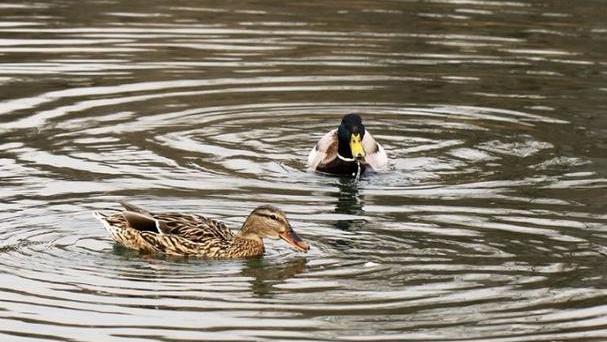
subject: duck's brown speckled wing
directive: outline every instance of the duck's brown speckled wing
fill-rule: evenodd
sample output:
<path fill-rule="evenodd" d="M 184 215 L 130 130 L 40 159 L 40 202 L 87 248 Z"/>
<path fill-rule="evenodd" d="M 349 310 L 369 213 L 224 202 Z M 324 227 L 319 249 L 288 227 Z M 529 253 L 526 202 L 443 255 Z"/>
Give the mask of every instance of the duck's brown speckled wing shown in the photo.
<path fill-rule="evenodd" d="M 193 242 L 197 242 L 201 243 L 210 240 L 229 241 L 234 238 L 234 233 L 222 222 L 218 220 L 194 214 L 160 213 L 158 214 L 152 214 L 153 218 L 159 222 L 158 228 L 162 234 L 178 236 Z"/>
<path fill-rule="evenodd" d="M 103 223 L 113 240 L 126 247 L 148 252 L 157 252 L 172 255 L 212 257 L 226 257 L 235 235 L 220 221 L 197 215 L 175 214 L 171 213 L 155 214 L 148 214 L 157 222 L 158 232 L 150 230 L 139 230 L 134 227 L 130 226 L 123 212 L 116 212 L 108 215 L 96 211 L 94 215 Z"/>
<path fill-rule="evenodd" d="M 225 251 L 229 248 L 230 244 L 228 241 L 219 239 L 205 239 L 198 242 L 193 241 L 181 236 L 173 234 L 161 234 L 144 231 L 140 233 L 143 240 L 157 251 L 170 255 L 184 256 L 219 257 L 225 257 Z"/>
<path fill-rule="evenodd" d="M 221 221 L 194 214 L 168 213 L 152 213 L 131 204 L 122 202 L 126 211 L 115 211 L 109 214 L 94 212 L 94 216 L 101 221 L 113 240 L 125 247 L 147 252 L 158 253 L 180 256 L 192 256 L 210 258 L 247 258 L 263 255 L 264 247 L 261 241 L 251 240 L 237 236 Z"/>

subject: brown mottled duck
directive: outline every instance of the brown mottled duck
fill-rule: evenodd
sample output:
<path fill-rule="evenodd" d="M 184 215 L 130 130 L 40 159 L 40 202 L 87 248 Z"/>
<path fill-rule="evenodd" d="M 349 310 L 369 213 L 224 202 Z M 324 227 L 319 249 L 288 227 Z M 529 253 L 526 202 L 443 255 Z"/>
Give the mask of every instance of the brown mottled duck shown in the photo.
<path fill-rule="evenodd" d="M 257 257 L 264 254 L 263 238 L 282 239 L 297 251 L 305 252 L 309 251 L 309 245 L 298 237 L 292 228 L 283 211 L 275 207 L 267 205 L 258 207 L 251 212 L 238 233 L 231 232 L 222 221 L 194 214 L 172 213 L 151 213 L 146 210 L 125 202 L 120 202 L 125 210 L 107 214 L 99 212 L 93 212 L 94 216 L 101 221 L 114 241 L 125 247 L 149 253 L 160 253 L 170 255 L 228 259 Z"/>

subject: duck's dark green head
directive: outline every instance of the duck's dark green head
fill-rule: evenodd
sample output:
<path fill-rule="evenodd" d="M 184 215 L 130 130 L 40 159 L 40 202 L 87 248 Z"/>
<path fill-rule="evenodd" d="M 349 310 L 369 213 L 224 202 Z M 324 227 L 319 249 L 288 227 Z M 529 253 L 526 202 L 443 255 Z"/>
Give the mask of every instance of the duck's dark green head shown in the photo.
<path fill-rule="evenodd" d="M 338 130 L 338 152 L 342 157 L 349 158 L 364 158 L 366 153 L 363 147 L 362 142 L 365 132 L 365 128 L 359 115 L 355 114 L 346 114 L 343 118 Z"/>

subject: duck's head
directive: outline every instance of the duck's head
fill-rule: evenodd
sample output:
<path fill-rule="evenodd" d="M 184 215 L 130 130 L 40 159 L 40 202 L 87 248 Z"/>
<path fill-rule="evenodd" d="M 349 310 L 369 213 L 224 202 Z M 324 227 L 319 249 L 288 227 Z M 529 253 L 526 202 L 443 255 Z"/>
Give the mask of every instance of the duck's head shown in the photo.
<path fill-rule="evenodd" d="M 363 147 L 362 142 L 365 132 L 365 128 L 359 115 L 355 114 L 346 114 L 343 118 L 337 132 L 338 138 L 338 154 L 345 158 L 352 158 L 361 159 L 365 157 L 366 153 Z"/>
<path fill-rule="evenodd" d="M 307 252 L 311 247 L 299 237 L 292 228 L 284 212 L 276 207 L 266 205 L 255 208 L 247 218 L 240 233 L 241 236 L 249 239 L 260 240 L 265 237 L 272 239 L 281 239 L 288 243 L 294 249 L 303 252 Z"/>

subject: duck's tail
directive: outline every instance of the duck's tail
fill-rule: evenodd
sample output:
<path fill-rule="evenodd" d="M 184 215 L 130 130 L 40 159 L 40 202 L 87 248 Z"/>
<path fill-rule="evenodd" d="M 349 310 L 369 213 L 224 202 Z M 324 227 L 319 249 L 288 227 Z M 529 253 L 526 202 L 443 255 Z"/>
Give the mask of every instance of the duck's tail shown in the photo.
<path fill-rule="evenodd" d="M 99 211 L 95 211 L 91 214 L 101 222 L 111 238 L 119 244 L 125 247 L 135 249 L 142 249 L 145 244 L 138 231 L 128 228 L 125 218 L 119 212 L 117 213 L 107 214 Z"/>
<path fill-rule="evenodd" d="M 104 227 L 112 237 L 114 234 L 115 229 L 113 226 L 110 222 L 109 218 L 110 216 L 106 214 L 99 211 L 93 211 L 92 215 L 102 223 Z"/>

